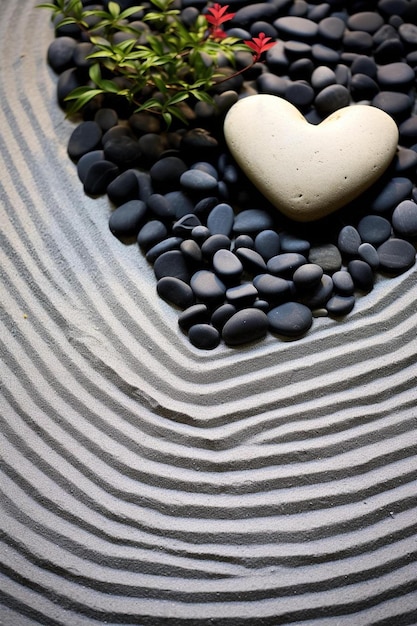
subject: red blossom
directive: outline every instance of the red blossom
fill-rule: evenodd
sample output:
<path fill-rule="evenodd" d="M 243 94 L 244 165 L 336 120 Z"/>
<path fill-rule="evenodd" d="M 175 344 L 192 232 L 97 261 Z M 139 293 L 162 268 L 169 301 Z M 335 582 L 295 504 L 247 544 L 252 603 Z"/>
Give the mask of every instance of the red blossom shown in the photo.
<path fill-rule="evenodd" d="M 244 41 L 245 44 L 250 47 L 253 51 L 254 62 L 258 61 L 263 53 L 272 47 L 277 43 L 272 41 L 271 42 L 271 37 L 267 37 L 264 32 L 260 32 L 258 37 L 253 37 L 253 39 L 248 41 L 248 40 Z"/>
<path fill-rule="evenodd" d="M 222 6 L 216 2 L 213 7 L 208 8 L 208 13 L 211 13 L 205 16 L 210 25 L 211 24 L 213 29 L 219 28 L 221 24 L 232 19 L 235 15 L 235 13 L 227 13 L 227 9 L 229 8 L 229 5 Z"/>

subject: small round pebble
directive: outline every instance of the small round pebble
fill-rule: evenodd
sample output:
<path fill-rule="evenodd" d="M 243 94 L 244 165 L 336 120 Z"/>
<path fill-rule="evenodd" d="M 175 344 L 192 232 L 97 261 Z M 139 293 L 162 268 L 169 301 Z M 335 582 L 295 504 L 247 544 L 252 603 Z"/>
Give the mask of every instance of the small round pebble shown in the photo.
<path fill-rule="evenodd" d="M 219 203 L 210 212 L 207 218 L 207 226 L 211 234 L 222 234 L 229 237 L 233 227 L 235 216 L 233 208 L 228 203 Z"/>
<path fill-rule="evenodd" d="M 212 260 L 213 268 L 215 272 L 225 284 L 233 284 L 239 281 L 243 270 L 243 265 L 237 256 L 231 251 L 225 249 L 216 250 Z"/>
<path fill-rule="evenodd" d="M 349 262 L 348 266 L 348 270 L 351 275 L 356 288 L 362 291 L 367 292 L 371 291 L 373 287 L 374 283 L 374 278 L 372 269 L 366 262 L 361 260 L 356 259 Z"/>
<path fill-rule="evenodd" d="M 376 246 L 384 242 L 390 237 L 391 231 L 391 225 L 389 221 L 383 217 L 378 215 L 367 215 L 360 220 L 358 224 L 358 231 L 363 242 L 371 243 L 372 245 Z"/>
<path fill-rule="evenodd" d="M 339 233 L 338 240 L 338 247 L 341 253 L 350 256 L 354 256 L 357 254 L 360 244 L 362 243 L 360 235 L 355 227 L 348 225 L 343 227 Z"/>
<path fill-rule="evenodd" d="M 272 257 L 277 255 L 280 251 L 280 239 L 279 235 L 276 231 L 269 229 L 260 232 L 255 238 L 254 245 L 256 250 L 266 261 Z"/>
<path fill-rule="evenodd" d="M 333 244 L 323 244 L 321 245 L 312 247 L 310 250 L 308 259 L 310 263 L 316 264 L 323 268 L 323 272 L 332 273 L 339 270 L 342 264 L 342 258 L 339 249 Z"/>
<path fill-rule="evenodd" d="M 189 269 L 188 268 L 183 255 L 180 250 L 170 250 L 162 254 L 155 260 L 154 267 L 155 276 L 159 280 L 160 278 L 168 276 L 177 278 L 186 283 L 189 283 L 190 279 Z"/>
<path fill-rule="evenodd" d="M 290 278 L 292 277 L 296 269 L 307 262 L 306 259 L 303 255 L 296 253 L 283 253 L 275 256 L 268 260 L 267 265 L 267 269 L 271 274 L 283 277 Z"/>
<path fill-rule="evenodd" d="M 395 233 L 400 236 L 407 238 L 413 238 L 417 237 L 417 207 L 416 203 L 410 200 L 403 200 L 394 210 L 392 217 L 392 222 Z"/>
<path fill-rule="evenodd" d="M 340 295 L 344 296 L 348 296 L 353 295 L 354 291 L 354 283 L 351 275 L 348 271 L 344 270 L 339 270 L 332 275 L 334 290 Z"/>
<path fill-rule="evenodd" d="M 376 248 L 372 244 L 365 242 L 360 245 L 358 249 L 358 254 L 360 259 L 368 263 L 373 270 L 378 269 L 379 265 L 379 257 Z"/>
<path fill-rule="evenodd" d="M 140 228 L 145 218 L 147 210 L 146 204 L 140 200 L 133 200 L 121 205 L 112 212 L 109 219 L 109 227 L 111 232 L 118 237 L 126 237 L 137 236 Z"/>
<path fill-rule="evenodd" d="M 188 337 L 192 345 L 198 349 L 207 350 L 213 350 L 219 345 L 221 338 L 219 331 L 210 324 L 202 323 L 191 326 L 188 332 Z"/>
<path fill-rule="evenodd" d="M 167 276 L 160 278 L 157 282 L 157 291 L 159 296 L 168 302 L 182 309 L 189 307 L 194 303 L 194 294 L 190 286 L 180 279 L 172 276 Z"/>
<path fill-rule="evenodd" d="M 86 121 L 80 123 L 74 130 L 71 135 L 68 144 L 68 153 L 71 159 L 77 160 L 87 153 L 101 148 L 102 131 L 99 125 L 93 121 Z"/>
<path fill-rule="evenodd" d="M 352 310 L 355 304 L 355 296 L 349 296 L 335 295 L 331 298 L 330 298 L 326 304 L 326 308 L 330 316 L 336 316 L 334 317 L 348 315 Z"/>
<path fill-rule="evenodd" d="M 204 303 L 211 304 L 224 300 L 226 289 L 225 285 L 215 273 L 209 270 L 198 270 L 191 278 L 190 285 L 196 297 Z"/>
<path fill-rule="evenodd" d="M 322 267 L 316 264 L 308 263 L 297 268 L 293 275 L 293 280 L 295 285 L 297 289 L 302 290 L 308 290 L 315 289 L 319 284 L 323 276 L 323 271 Z"/>
<path fill-rule="evenodd" d="M 416 250 L 412 244 L 405 240 L 397 238 L 392 238 L 380 245 L 377 250 L 380 262 L 381 269 L 386 271 L 389 273 L 399 274 L 407 270 L 413 266 L 415 262 Z"/>
<path fill-rule="evenodd" d="M 267 315 L 263 311 L 256 308 L 247 308 L 239 311 L 232 315 L 224 325 L 222 331 L 222 337 L 226 344 L 232 346 L 236 346 L 248 343 L 265 337 L 269 324 Z"/>
<path fill-rule="evenodd" d="M 313 320 L 311 310 L 306 306 L 297 302 L 288 302 L 277 306 L 269 311 L 267 315 L 270 330 L 275 333 L 288 337 L 298 337 L 304 334 L 310 329 Z"/>

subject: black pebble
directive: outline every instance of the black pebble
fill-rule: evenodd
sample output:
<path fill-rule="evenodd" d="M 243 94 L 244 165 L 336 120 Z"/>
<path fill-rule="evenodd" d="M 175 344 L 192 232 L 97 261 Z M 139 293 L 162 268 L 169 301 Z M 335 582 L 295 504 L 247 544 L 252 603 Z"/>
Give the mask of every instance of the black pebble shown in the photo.
<path fill-rule="evenodd" d="M 211 305 L 222 302 L 225 296 L 226 287 L 214 272 L 205 269 L 195 272 L 191 278 L 190 284 L 196 297 L 204 303 Z"/>
<path fill-rule="evenodd" d="M 196 324 L 204 323 L 208 323 L 210 320 L 210 313 L 208 308 L 205 304 L 199 303 L 201 304 L 194 304 L 190 306 L 180 313 L 178 320 L 178 323 L 181 329 L 185 331 L 188 331 L 190 327 Z"/>
<path fill-rule="evenodd" d="M 361 238 L 356 228 L 351 225 L 348 225 L 343 227 L 339 233 L 338 240 L 338 247 L 341 253 L 350 256 L 355 256 L 361 243 L 362 243 Z"/>
<path fill-rule="evenodd" d="M 392 216 L 392 222 L 394 230 L 397 234 L 406 238 L 412 238 L 417 237 L 417 207 L 416 203 L 410 200 L 405 200 L 398 205 L 395 209 Z"/>
<path fill-rule="evenodd" d="M 219 345 L 221 337 L 219 331 L 211 325 L 204 323 L 199 323 L 191 326 L 188 332 L 188 337 L 192 345 L 197 348 L 204 350 L 213 350 Z"/>
<path fill-rule="evenodd" d="M 329 315 L 337 317 L 338 316 L 345 316 L 351 312 L 355 304 L 355 297 L 351 295 L 352 296 L 333 295 L 326 304 L 326 308 L 329 314 Z"/>
<path fill-rule="evenodd" d="M 358 231 L 363 242 L 371 243 L 373 246 L 381 244 L 389 238 L 391 234 L 391 223 L 385 218 L 378 215 L 367 215 L 360 220 L 358 224 Z"/>
<path fill-rule="evenodd" d="M 349 262 L 348 266 L 348 270 L 351 275 L 356 288 L 362 291 L 367 292 L 371 291 L 373 287 L 374 282 L 374 278 L 372 268 L 364 261 L 355 259 Z"/>
<path fill-rule="evenodd" d="M 190 274 L 183 255 L 180 250 L 172 250 L 163 253 L 155 260 L 154 267 L 155 276 L 159 280 L 160 278 L 168 276 L 175 277 L 188 284 L 190 280 Z"/>
<path fill-rule="evenodd" d="M 119 169 L 117 165 L 107 160 L 101 160 L 92 164 L 87 171 L 84 181 L 84 192 L 88 195 L 95 196 L 105 194 L 110 183 L 119 175 Z"/>
<path fill-rule="evenodd" d="M 291 278 L 296 269 L 307 262 L 306 258 L 302 255 L 297 253 L 282 253 L 270 258 L 267 263 L 267 269 L 271 274 L 287 278 Z"/>
<path fill-rule="evenodd" d="M 186 309 L 194 303 L 194 295 L 190 286 L 180 279 L 172 276 L 167 276 L 160 278 L 157 282 L 157 291 L 159 296 L 170 303 L 182 309 Z"/>
<path fill-rule="evenodd" d="M 267 317 L 269 324 L 270 330 L 275 333 L 288 337 L 298 337 L 306 333 L 312 325 L 313 318 L 310 309 L 306 306 L 297 302 L 287 302 L 272 309 L 268 312 Z"/>
<path fill-rule="evenodd" d="M 138 234 L 137 238 L 137 242 L 140 247 L 145 250 L 149 250 L 153 246 L 163 240 L 168 234 L 168 230 L 164 223 L 158 220 L 150 220 L 143 225 Z"/>
<path fill-rule="evenodd" d="M 243 271 L 243 265 L 237 256 L 232 252 L 226 249 L 220 249 L 214 254 L 212 262 L 214 271 L 225 284 L 234 284 L 239 281 L 240 278 Z"/>
<path fill-rule="evenodd" d="M 269 326 L 267 315 L 261 310 L 254 308 L 247 308 L 239 311 L 232 315 L 224 325 L 222 331 L 222 336 L 225 343 L 231 346 L 236 346 L 248 343 L 265 337 Z"/>
<path fill-rule="evenodd" d="M 416 251 L 413 245 L 407 241 L 397 238 L 391 238 L 380 246 L 377 250 L 380 262 L 381 269 L 390 273 L 399 274 L 407 270 L 413 266 L 415 262 Z"/>
<path fill-rule="evenodd" d="M 219 203 L 210 212 L 207 219 L 207 226 L 211 234 L 221 234 L 229 237 L 232 231 L 235 216 L 233 208 L 228 203 Z"/>
<path fill-rule="evenodd" d="M 115 209 L 110 216 L 109 221 L 109 228 L 114 235 L 120 237 L 126 237 L 137 236 L 139 229 L 145 218 L 147 211 L 146 204 L 140 200 L 131 200 Z"/>
<path fill-rule="evenodd" d="M 68 153 L 71 159 L 76 160 L 80 159 L 82 156 L 91 151 L 101 148 L 102 131 L 99 125 L 93 121 L 86 121 L 80 123 L 74 130 L 71 135 L 68 144 Z"/>

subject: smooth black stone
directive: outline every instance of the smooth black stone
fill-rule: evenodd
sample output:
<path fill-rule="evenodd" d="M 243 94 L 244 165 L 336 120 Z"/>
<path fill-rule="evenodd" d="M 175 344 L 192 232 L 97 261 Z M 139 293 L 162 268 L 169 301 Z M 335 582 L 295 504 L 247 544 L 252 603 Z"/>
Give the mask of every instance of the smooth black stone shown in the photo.
<path fill-rule="evenodd" d="M 311 85 L 316 91 L 320 91 L 326 87 L 333 84 L 337 83 L 336 75 L 334 71 L 330 68 L 325 66 L 318 66 L 313 72 L 311 76 Z"/>
<path fill-rule="evenodd" d="M 343 44 L 345 51 L 351 52 L 355 52 L 361 54 L 367 54 L 371 53 L 373 46 L 373 40 L 372 35 L 364 31 L 352 31 L 346 30 L 343 37 Z"/>
<path fill-rule="evenodd" d="M 294 82 L 289 85 L 285 93 L 285 98 L 292 104 L 301 110 L 304 110 L 309 107 L 312 103 L 314 99 L 315 95 L 314 89 L 307 83 L 302 81 Z"/>
<path fill-rule="evenodd" d="M 328 16 L 331 10 L 330 4 L 326 3 L 327 2 L 323 2 L 317 5 L 309 5 L 307 15 L 308 19 L 312 20 L 320 24 L 320 22 Z"/>
<path fill-rule="evenodd" d="M 117 165 L 112 162 L 105 160 L 94 162 L 89 168 L 84 179 L 84 191 L 87 195 L 96 196 L 106 193 L 108 187 L 111 183 L 119 174 L 119 169 Z"/>
<path fill-rule="evenodd" d="M 250 235 L 238 235 L 234 241 L 233 249 L 236 250 L 239 248 L 248 248 L 254 250 L 255 247 L 254 240 Z"/>
<path fill-rule="evenodd" d="M 194 204 L 187 194 L 180 190 L 172 190 L 174 191 L 169 191 L 165 194 L 165 198 L 170 208 L 171 213 L 175 216 L 176 219 L 180 219 L 186 215 L 193 213 L 200 219 L 200 215 L 197 214 L 194 207 Z"/>
<path fill-rule="evenodd" d="M 176 236 L 185 237 L 190 237 L 193 229 L 197 226 L 201 225 L 199 218 L 195 214 L 191 213 L 185 215 L 175 222 L 172 227 L 172 234 Z"/>
<path fill-rule="evenodd" d="M 164 276 L 157 281 L 157 292 L 159 296 L 168 302 L 182 309 L 186 309 L 194 304 L 194 294 L 190 286 L 179 278 L 171 276 Z"/>
<path fill-rule="evenodd" d="M 314 70 L 314 64 L 312 60 L 307 58 L 303 58 L 297 60 L 292 63 L 288 71 L 291 80 L 296 81 L 295 86 L 299 85 L 301 81 L 305 81 L 309 87 L 309 82 L 311 78 L 311 75 Z M 295 99 L 295 94 L 290 91 L 290 97 L 292 97 L 293 104 L 297 106 L 294 101 Z M 292 85 L 289 86 L 285 94 L 288 94 L 288 89 L 292 90 L 291 89 Z M 297 99 L 300 100 L 299 96 Z"/>
<path fill-rule="evenodd" d="M 393 161 L 393 166 L 395 173 L 400 174 L 407 172 L 411 174 L 413 170 L 417 167 L 417 152 L 411 149 L 399 147 Z"/>
<path fill-rule="evenodd" d="M 315 289 L 319 284 L 323 276 L 323 269 L 319 265 L 307 263 L 297 268 L 293 275 L 293 281 L 296 288 L 301 291 L 310 290 Z"/>
<path fill-rule="evenodd" d="M 308 240 L 302 239 L 296 236 L 286 232 L 281 232 L 279 236 L 280 238 L 281 252 L 293 252 L 301 254 L 307 258 L 310 248 L 310 243 Z"/>
<path fill-rule="evenodd" d="M 334 316 L 336 317 L 348 315 L 354 307 L 355 303 L 355 298 L 353 295 L 349 296 L 335 295 L 330 298 L 326 304 L 326 308 L 330 316 Z"/>
<path fill-rule="evenodd" d="M 337 83 L 349 88 L 349 87 L 351 80 L 351 73 L 350 68 L 343 64 L 337 64 L 335 68 L 335 72 L 336 78 Z"/>
<path fill-rule="evenodd" d="M 255 238 L 254 244 L 254 248 L 266 261 L 275 256 L 279 253 L 281 248 L 279 234 L 275 231 L 270 229 L 266 229 L 257 234 Z"/>
<path fill-rule="evenodd" d="M 338 51 L 331 48 L 322 44 L 312 44 L 312 57 L 315 62 L 319 65 L 328 65 L 333 67 L 337 65 L 341 59 L 340 55 Z"/>
<path fill-rule="evenodd" d="M 115 178 L 107 187 L 107 194 L 111 202 L 117 205 L 119 205 L 130 200 L 137 199 L 139 194 L 139 184 L 135 169 L 130 169 L 124 171 Z"/>
<path fill-rule="evenodd" d="M 208 308 L 205 304 L 199 303 L 201 304 L 194 304 L 185 309 L 178 317 L 178 323 L 181 329 L 186 332 L 194 325 L 204 323 L 209 323 L 210 319 L 210 313 Z M 186 286 L 191 289 L 188 285 Z"/>
<path fill-rule="evenodd" d="M 226 235 L 220 234 L 215 234 L 208 237 L 202 244 L 201 248 L 203 256 L 207 260 L 211 261 L 217 251 L 222 249 L 226 250 L 230 250 L 231 244 L 231 240 Z"/>
<path fill-rule="evenodd" d="M 287 16 L 279 18 L 273 22 L 273 25 L 276 29 L 280 38 L 284 40 L 295 40 L 309 43 L 314 41 L 317 36 L 319 29 L 316 23 L 306 18 L 293 16 Z"/>
<path fill-rule="evenodd" d="M 383 14 L 389 16 L 396 15 L 400 16 L 405 12 L 408 4 L 408 0 L 379 0 L 378 5 L 378 10 Z"/>
<path fill-rule="evenodd" d="M 264 94 L 274 95 L 280 97 L 284 97 L 289 84 L 289 79 L 278 76 L 274 74 L 267 72 L 258 77 L 257 81 L 257 89 L 259 93 Z"/>
<path fill-rule="evenodd" d="M 109 226 L 110 230 L 115 236 L 122 237 L 126 237 L 137 236 L 140 228 L 146 216 L 147 210 L 146 204 L 140 200 L 131 200 L 115 209 L 110 216 L 109 221 Z"/>
<path fill-rule="evenodd" d="M 144 135 L 150 133 L 159 134 L 161 130 L 161 122 L 159 117 L 145 112 L 139 112 L 131 115 L 128 121 L 130 126 L 134 132 L 138 135 Z"/>
<path fill-rule="evenodd" d="M 362 291 L 367 292 L 371 291 L 373 287 L 374 283 L 374 278 L 372 269 L 367 262 L 360 260 L 356 259 L 349 262 L 348 266 L 348 270 L 351 275 L 356 288 Z"/>
<path fill-rule="evenodd" d="M 319 22 L 318 29 L 318 33 L 321 39 L 326 43 L 331 45 L 338 44 L 342 41 L 344 33 L 346 26 L 344 21 L 338 17 L 332 16 L 328 16 Z"/>
<path fill-rule="evenodd" d="M 103 133 L 107 132 L 110 128 L 115 127 L 118 123 L 118 117 L 117 112 L 113 109 L 106 108 L 102 108 L 97 111 L 94 117 L 94 121 L 99 124 L 100 128 L 102 129 Z"/>
<path fill-rule="evenodd" d="M 385 24 L 374 33 L 373 38 L 375 47 L 377 47 L 386 41 L 393 39 L 400 39 L 399 35 L 396 28 L 390 24 Z"/>
<path fill-rule="evenodd" d="M 257 274 L 264 273 L 267 268 L 265 261 L 259 253 L 252 249 L 243 247 L 238 247 L 240 248 L 235 249 L 235 253 L 242 263 L 245 271 L 251 274 Z"/>
<path fill-rule="evenodd" d="M 286 278 L 292 278 L 293 275 L 296 269 L 307 262 L 306 258 L 302 255 L 297 253 L 281 253 L 269 259 L 267 263 L 267 268 L 270 273 L 274 275 Z"/>
<path fill-rule="evenodd" d="M 210 237 L 210 232 L 207 226 L 201 225 L 202 226 L 197 226 L 193 229 L 191 233 L 191 237 L 199 244 L 201 245 L 204 241 Z"/>
<path fill-rule="evenodd" d="M 348 225 L 343 227 L 339 233 L 338 237 L 338 241 L 337 245 L 341 253 L 347 256 L 355 256 L 361 243 L 362 243 L 361 238 L 356 228 L 351 225 Z"/>
<path fill-rule="evenodd" d="M 249 307 L 253 305 L 258 296 L 258 292 L 255 286 L 251 283 L 242 283 L 242 284 L 231 287 L 227 289 L 226 294 L 226 300 L 238 309 Z"/>
<path fill-rule="evenodd" d="M 318 93 L 314 102 L 318 111 L 321 115 L 326 116 L 341 108 L 348 106 L 350 102 L 350 94 L 348 89 L 342 85 L 335 84 L 337 85 L 330 85 Z"/>
<path fill-rule="evenodd" d="M 211 195 L 216 194 L 218 187 L 218 182 L 216 178 L 207 173 L 197 169 L 190 169 L 183 173 L 180 178 L 180 185 L 187 191 L 194 194 L 196 193 L 200 194 L 200 196 L 209 194 Z"/>
<path fill-rule="evenodd" d="M 139 149 L 141 153 L 141 161 L 150 166 L 160 159 L 169 156 L 166 154 L 167 146 L 166 139 L 161 135 L 154 133 L 146 133 L 139 137 L 138 142 Z"/>
<path fill-rule="evenodd" d="M 298 41 L 291 41 L 293 40 L 286 42 L 285 41 L 284 46 L 285 54 L 291 63 L 297 60 L 311 56 L 311 46 L 306 43 Z"/>
<path fill-rule="evenodd" d="M 66 105 L 65 98 L 75 89 L 83 85 L 83 79 L 82 72 L 76 68 L 69 68 L 60 74 L 57 83 L 57 99 L 60 106 L 65 109 Z"/>
<path fill-rule="evenodd" d="M 47 60 L 51 68 L 58 74 L 68 69 L 73 66 L 73 56 L 76 45 L 76 41 L 71 37 L 63 36 L 54 39 L 49 46 L 47 52 Z"/>
<path fill-rule="evenodd" d="M 146 254 L 146 260 L 151 263 L 154 263 L 159 256 L 169 251 L 175 250 L 179 250 L 181 244 L 183 239 L 179 237 L 168 237 L 151 247 Z"/>
<path fill-rule="evenodd" d="M 115 126 L 114 126 L 109 129 L 103 133 L 102 140 L 103 145 L 109 141 L 113 141 L 121 137 L 127 136 L 132 138 L 132 134 L 128 127 L 120 124 Z"/>
<path fill-rule="evenodd" d="M 377 250 L 380 262 L 380 268 L 388 272 L 388 273 L 399 274 L 407 270 L 413 266 L 415 262 L 416 251 L 413 245 L 407 241 L 397 238 L 392 238 L 380 245 Z"/>
<path fill-rule="evenodd" d="M 225 324 L 236 312 L 236 307 L 229 303 L 225 303 L 214 310 L 211 316 L 211 324 L 220 331 L 222 330 Z"/>
<path fill-rule="evenodd" d="M 365 242 L 360 245 L 358 251 L 359 258 L 364 261 L 367 262 L 370 267 L 374 270 L 378 269 L 379 265 L 379 257 L 376 248 L 372 244 Z"/>
<path fill-rule="evenodd" d="M 232 284 L 238 282 L 243 271 L 243 265 L 237 256 L 231 251 L 224 249 L 220 249 L 214 254 L 212 262 L 214 271 L 225 284 Z"/>
<path fill-rule="evenodd" d="M 86 121 L 80 123 L 74 130 L 71 135 L 68 144 L 68 153 L 71 159 L 76 161 L 89 152 L 97 150 L 101 147 L 102 131 L 99 125 L 93 121 Z"/>
<path fill-rule="evenodd" d="M 307 16 L 309 6 L 306 0 L 296 0 L 292 6 L 288 8 L 288 14 L 291 15 L 299 17 L 303 17 Z"/>
<path fill-rule="evenodd" d="M 415 75 L 413 70 L 406 62 L 394 62 L 379 66 L 377 73 L 377 80 L 381 88 L 382 89 L 404 91 L 408 90 L 415 81 Z"/>
<path fill-rule="evenodd" d="M 324 273 L 319 284 L 319 285 L 310 291 L 304 293 L 301 298 L 303 305 L 304 304 L 313 310 L 323 307 L 331 296 L 333 289 L 333 282 L 331 277 Z"/>
<path fill-rule="evenodd" d="M 251 24 L 250 29 L 250 33 L 251 37 L 258 37 L 262 31 L 266 36 L 271 37 L 274 41 L 278 35 L 277 31 L 270 22 L 265 21 L 261 20 L 257 20 Z"/>
<path fill-rule="evenodd" d="M 210 212 L 207 219 L 207 226 L 211 234 L 222 234 L 229 237 L 232 231 L 235 217 L 233 209 L 228 203 L 219 203 Z"/>
<path fill-rule="evenodd" d="M 180 244 L 180 249 L 188 265 L 195 267 L 195 268 L 200 267 L 203 260 L 202 252 L 200 247 L 196 241 L 192 239 L 186 239 Z"/>
<path fill-rule="evenodd" d="M 186 132 L 183 137 L 180 144 L 181 150 L 185 155 L 189 155 L 191 156 L 197 154 L 204 159 L 209 157 L 218 151 L 218 141 L 206 130 L 202 128 L 196 128 Z M 227 81 L 228 85 L 227 89 L 232 89 L 231 82 Z"/>
<path fill-rule="evenodd" d="M 224 170 L 223 175 L 223 182 L 224 182 L 230 185 L 234 185 L 238 182 L 239 178 L 239 176 L 238 172 L 236 168 L 233 164 L 229 164 Z"/>
<path fill-rule="evenodd" d="M 375 11 L 361 11 L 349 16 L 347 23 L 347 27 L 354 32 L 355 30 L 364 31 L 373 34 L 384 24 L 384 18 Z"/>
<path fill-rule="evenodd" d="M 417 237 L 417 207 L 416 203 L 410 200 L 405 200 L 398 205 L 394 210 L 392 217 L 392 223 L 395 233 L 400 236 L 407 238 L 412 238 Z"/>
<path fill-rule="evenodd" d="M 398 32 L 402 41 L 407 45 L 405 46 L 415 49 L 417 45 L 417 25 L 414 23 L 404 23 L 398 27 Z"/>
<path fill-rule="evenodd" d="M 392 209 L 400 202 L 410 196 L 412 189 L 412 183 L 407 177 L 395 177 L 390 180 L 372 199 L 371 197 L 369 204 L 371 209 L 377 213 L 387 213 Z"/>
<path fill-rule="evenodd" d="M 222 337 L 226 344 L 232 346 L 242 345 L 265 337 L 269 326 L 267 315 L 261 310 L 254 308 L 247 308 L 239 311 L 232 315 L 224 325 L 222 331 Z"/>
<path fill-rule="evenodd" d="M 379 91 L 379 87 L 375 81 L 371 78 L 364 74 L 356 73 L 352 78 L 350 86 L 351 96 L 354 101 L 367 100 L 371 100 Z"/>
<path fill-rule="evenodd" d="M 340 295 L 344 296 L 348 296 L 353 295 L 354 291 L 354 283 L 351 275 L 348 271 L 344 270 L 339 270 L 332 275 L 332 279 L 335 292 Z"/>
<path fill-rule="evenodd" d="M 174 156 L 169 157 L 165 157 L 156 162 L 150 169 L 150 175 L 153 183 L 159 188 L 164 190 L 178 188 L 181 176 L 188 169 L 183 160 Z"/>
<path fill-rule="evenodd" d="M 259 274 L 253 278 L 253 283 L 259 294 L 259 297 L 268 302 L 274 305 L 288 300 L 291 295 L 291 290 L 289 280 L 268 274 Z"/>
<path fill-rule="evenodd" d="M 161 254 L 155 261 L 154 266 L 154 272 L 157 279 L 168 276 L 175 277 L 188 284 L 190 280 L 190 273 L 187 264 L 181 251 L 179 250 L 171 250 Z"/>
<path fill-rule="evenodd" d="M 403 121 L 410 116 L 413 104 L 413 101 L 408 94 L 392 91 L 380 91 L 372 100 L 371 104 L 392 116 L 397 123 Z"/>
<path fill-rule="evenodd" d="M 288 337 L 296 337 L 304 335 L 310 329 L 313 320 L 311 310 L 306 306 L 297 302 L 288 302 L 277 306 L 269 311 L 267 317 L 271 332 L 279 334 Z"/>
<path fill-rule="evenodd" d="M 131 167 L 138 163 L 141 153 L 138 141 L 126 135 L 122 135 L 121 137 L 115 137 L 114 139 L 110 139 L 104 143 L 104 152 L 106 159 L 123 167 Z"/>
<path fill-rule="evenodd" d="M 393 62 L 398 62 L 402 60 L 404 55 L 404 47 L 400 40 L 396 39 L 390 39 L 383 42 L 379 45 L 377 49 L 374 53 L 374 58 L 378 64 L 387 64 Z"/>
<path fill-rule="evenodd" d="M 166 238 L 168 234 L 168 230 L 164 223 L 158 220 L 152 220 L 145 223 L 140 230 L 137 237 L 137 242 L 140 247 L 144 250 L 148 250 L 161 241 Z"/>
<path fill-rule="evenodd" d="M 412 116 L 400 124 L 399 129 L 400 137 L 400 141 L 401 145 L 409 146 L 415 144 L 417 141 L 417 116 Z"/>
<path fill-rule="evenodd" d="M 360 220 L 358 224 L 358 231 L 363 242 L 370 243 L 375 246 L 379 245 L 388 239 L 391 234 L 391 223 L 383 217 L 378 215 L 367 215 Z"/>
<path fill-rule="evenodd" d="M 175 209 L 169 202 L 165 195 L 159 194 L 151 194 L 148 199 L 147 204 L 148 208 L 153 214 L 156 217 L 163 220 L 174 219 L 175 217 Z"/>
<path fill-rule="evenodd" d="M 88 171 L 93 164 L 100 161 L 104 160 L 104 150 L 95 150 L 85 154 L 78 160 L 77 165 L 77 173 L 79 178 L 82 183 L 84 183 Z"/>
<path fill-rule="evenodd" d="M 352 75 L 358 73 L 367 75 L 371 78 L 375 78 L 377 74 L 377 65 L 374 59 L 365 55 L 358 55 L 356 59 L 352 63 L 351 67 L 351 71 Z"/>
<path fill-rule="evenodd" d="M 211 325 L 203 323 L 193 325 L 189 330 L 188 337 L 190 342 L 195 348 L 206 350 L 212 350 L 219 346 L 221 338 L 219 331 Z"/>
<path fill-rule="evenodd" d="M 216 168 L 213 164 L 206 162 L 202 161 L 198 161 L 190 166 L 190 170 L 195 170 L 209 174 L 209 175 L 217 180 L 219 179 L 219 174 Z"/>
<path fill-rule="evenodd" d="M 315 246 L 310 249 L 308 259 L 310 263 L 316 264 L 322 267 L 323 271 L 331 274 L 341 268 L 342 260 L 339 249 L 333 244 L 324 244 L 319 246 Z"/>
<path fill-rule="evenodd" d="M 243 211 L 242 211 L 235 216 L 233 231 L 237 234 L 244 234 L 255 235 L 263 230 L 270 229 L 273 225 L 273 219 L 269 213 L 260 209 L 248 209 Z"/>
<path fill-rule="evenodd" d="M 278 40 L 275 45 L 266 52 L 265 57 L 267 67 L 272 74 L 266 73 L 265 72 L 264 76 L 271 76 L 275 74 L 279 75 L 287 73 L 289 62 L 285 53 L 284 44 L 282 41 Z M 259 82 L 263 75 L 261 75 L 257 81 L 258 90 L 261 86 Z M 285 78 L 281 80 L 285 82 Z"/>
<path fill-rule="evenodd" d="M 204 270 L 199 270 L 192 275 L 190 285 L 197 299 L 209 305 L 212 305 L 223 301 L 226 293 L 226 286 L 213 271 L 202 269 Z"/>
<path fill-rule="evenodd" d="M 239 9 L 236 13 L 233 19 L 233 24 L 237 24 L 241 27 L 246 27 L 258 20 L 272 21 L 277 15 L 277 9 L 273 4 L 266 2 L 260 2 L 258 3 L 252 3 Z"/>

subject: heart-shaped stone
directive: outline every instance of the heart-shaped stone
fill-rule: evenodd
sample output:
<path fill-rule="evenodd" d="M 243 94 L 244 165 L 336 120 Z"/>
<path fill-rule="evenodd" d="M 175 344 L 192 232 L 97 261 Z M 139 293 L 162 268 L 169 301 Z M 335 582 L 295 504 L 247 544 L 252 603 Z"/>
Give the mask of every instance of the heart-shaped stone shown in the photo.
<path fill-rule="evenodd" d="M 229 111 L 224 122 L 224 131 L 227 144 L 237 163 L 264 196 L 279 210 L 291 219 L 304 222 L 316 220 L 330 214 L 359 196 L 379 178 L 390 164 L 397 148 L 398 140 L 398 129 L 392 118 L 380 109 L 365 105 L 353 105 L 336 111 L 317 126 L 309 123 L 295 107 L 283 99 L 270 95 L 256 95 L 240 99 Z"/>

